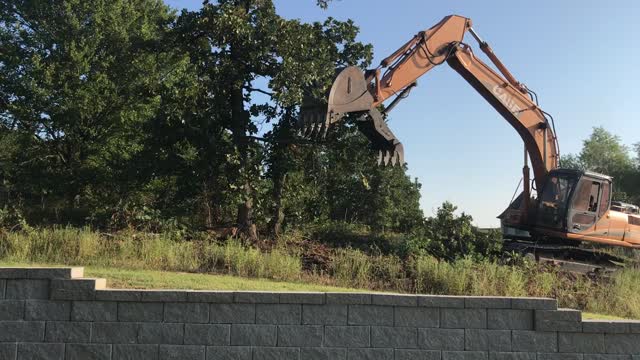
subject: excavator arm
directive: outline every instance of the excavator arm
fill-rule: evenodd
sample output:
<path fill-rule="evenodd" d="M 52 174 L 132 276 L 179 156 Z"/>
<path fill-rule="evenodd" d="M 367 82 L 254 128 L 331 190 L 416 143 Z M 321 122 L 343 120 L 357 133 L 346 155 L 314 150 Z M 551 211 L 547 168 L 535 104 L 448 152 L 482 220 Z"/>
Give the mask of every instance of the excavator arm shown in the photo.
<path fill-rule="evenodd" d="M 460 16 L 450 15 L 431 28 L 419 33 L 383 61 L 377 69 L 363 71 L 356 67 L 345 68 L 338 75 L 330 91 L 326 104 L 304 103 L 301 109 L 300 124 L 306 135 L 324 135 L 331 125 L 340 121 L 348 114 L 358 114 L 358 127 L 370 140 L 374 149 L 379 150 L 379 162 L 386 164 L 404 163 L 402 145 L 388 127 L 378 107 L 395 96 L 383 112 L 388 112 L 402 99 L 406 97 L 419 78 L 435 67 L 446 62 L 455 70 L 500 113 L 522 138 L 533 168 L 537 189 L 541 188 L 548 172 L 558 167 L 559 151 L 556 136 L 545 112 L 538 107 L 527 87 L 518 82 L 495 55 L 489 45 L 481 39 L 471 26 L 471 20 Z M 462 42 L 467 31 L 479 42 L 480 47 L 499 71 L 494 70 L 475 56 L 468 44 Z M 528 167 L 525 163 L 525 180 L 528 180 Z"/>

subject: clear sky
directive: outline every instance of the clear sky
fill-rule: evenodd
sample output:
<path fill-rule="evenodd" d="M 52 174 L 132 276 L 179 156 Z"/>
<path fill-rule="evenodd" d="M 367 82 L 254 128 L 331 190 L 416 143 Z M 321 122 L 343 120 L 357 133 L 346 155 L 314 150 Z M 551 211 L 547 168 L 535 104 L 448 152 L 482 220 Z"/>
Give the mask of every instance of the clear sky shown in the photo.
<path fill-rule="evenodd" d="M 541 108 L 554 115 L 562 154 L 577 153 L 594 126 L 602 126 L 620 137 L 628 146 L 640 141 L 640 120 L 637 115 L 640 107 L 640 92 L 636 89 L 640 83 L 640 47 L 637 42 L 640 1 L 634 0 L 537 0 L 533 1 L 421 0 L 334 0 L 327 11 L 318 8 L 313 0 L 275 0 L 278 13 L 287 18 L 297 18 L 307 22 L 322 20 L 329 16 L 344 20 L 351 17 L 361 29 L 359 40 L 374 44 L 374 66 L 418 32 L 427 29 L 448 14 L 457 14 L 472 18 L 475 30 L 488 42 L 517 79 L 538 93 Z M 426 215 L 431 215 L 443 201 L 448 200 L 474 217 L 476 224 L 483 227 L 499 225 L 496 217 L 507 205 L 521 176 L 523 145 L 516 133 L 455 71 L 444 65 L 420 79 L 418 88 L 391 113 L 390 126 L 404 145 L 410 175 L 423 183 L 421 204 Z M 175 8 L 197 9 L 202 4 L 201 0 L 164 0 Z M 476 45 L 469 35 L 466 42 Z M 476 54 L 482 54 L 476 46 Z"/>

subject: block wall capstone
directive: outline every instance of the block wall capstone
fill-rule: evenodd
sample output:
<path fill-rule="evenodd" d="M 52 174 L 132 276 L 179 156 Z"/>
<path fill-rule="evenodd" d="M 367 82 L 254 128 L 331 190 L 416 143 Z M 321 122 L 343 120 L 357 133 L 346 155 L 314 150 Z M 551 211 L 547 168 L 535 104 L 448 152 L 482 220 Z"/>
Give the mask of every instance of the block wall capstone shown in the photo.
<path fill-rule="evenodd" d="M 556 300 L 542 298 L 471 297 L 356 293 L 326 293 L 130 290 L 107 289 L 105 279 L 84 279 L 82 268 L 0 268 L 0 360 L 123 360 L 127 359 L 184 360 L 499 360 L 640 360 L 640 321 L 583 321 L 579 311 L 558 308 Z"/>

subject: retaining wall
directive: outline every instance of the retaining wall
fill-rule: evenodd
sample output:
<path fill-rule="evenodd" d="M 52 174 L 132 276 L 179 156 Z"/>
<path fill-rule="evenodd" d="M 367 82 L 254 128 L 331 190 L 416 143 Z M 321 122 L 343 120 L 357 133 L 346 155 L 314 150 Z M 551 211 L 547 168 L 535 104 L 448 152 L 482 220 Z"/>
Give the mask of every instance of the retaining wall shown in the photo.
<path fill-rule="evenodd" d="M 334 360 L 470 360 L 474 359 L 519 360 L 575 359 L 586 360 L 640 360 L 640 322 L 616 322 L 582 321 L 580 311 L 558 309 L 554 299 L 394 295 L 362 293 L 295 293 L 184 291 L 134 291 L 106 289 L 105 279 L 83 279 L 83 268 L 0 268 L 0 360 L 30 359 L 107 360 L 135 359 L 260 360 L 265 359 Z"/>

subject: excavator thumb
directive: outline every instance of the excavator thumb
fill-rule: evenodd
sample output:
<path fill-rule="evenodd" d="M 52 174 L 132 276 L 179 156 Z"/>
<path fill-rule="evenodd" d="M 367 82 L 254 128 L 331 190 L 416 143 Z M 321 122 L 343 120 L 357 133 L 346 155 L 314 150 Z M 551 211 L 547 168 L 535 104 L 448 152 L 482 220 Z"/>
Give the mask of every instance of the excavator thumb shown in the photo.
<path fill-rule="evenodd" d="M 299 120 L 299 126 L 304 136 L 309 137 L 324 137 L 331 126 L 343 120 L 346 115 L 353 114 L 357 115 L 357 125 L 359 129 L 371 142 L 371 147 L 378 152 L 378 163 L 384 165 L 404 164 L 404 153 L 403 146 L 387 126 L 383 116 L 377 108 L 373 106 L 374 98 L 369 90 L 369 82 L 360 68 L 351 66 L 338 71 L 337 76 L 329 92 L 326 100 L 318 102 L 314 99 L 305 99 L 302 105 Z"/>

